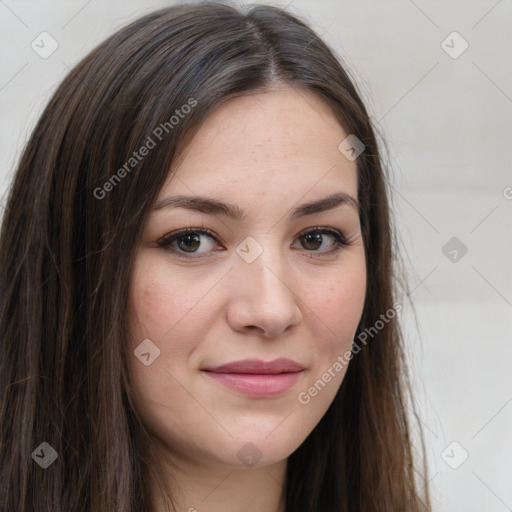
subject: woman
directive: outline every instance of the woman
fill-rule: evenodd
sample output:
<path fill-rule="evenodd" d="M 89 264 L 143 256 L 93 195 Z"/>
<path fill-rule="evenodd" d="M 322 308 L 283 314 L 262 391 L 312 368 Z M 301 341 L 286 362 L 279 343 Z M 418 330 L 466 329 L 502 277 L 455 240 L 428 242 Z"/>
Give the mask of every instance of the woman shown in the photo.
<path fill-rule="evenodd" d="M 376 139 L 366 109 L 341 63 L 305 23 L 276 7 L 256 6 L 245 12 L 224 4 L 204 3 L 172 7 L 147 15 L 111 36 L 72 70 L 46 107 L 22 156 L 4 214 L 0 244 L 1 292 L 0 416 L 1 510 L 10 511 L 277 511 L 414 511 L 430 509 L 424 465 L 422 482 L 417 483 L 406 410 L 408 388 L 397 321 L 392 261 L 393 247 L 384 176 Z"/>

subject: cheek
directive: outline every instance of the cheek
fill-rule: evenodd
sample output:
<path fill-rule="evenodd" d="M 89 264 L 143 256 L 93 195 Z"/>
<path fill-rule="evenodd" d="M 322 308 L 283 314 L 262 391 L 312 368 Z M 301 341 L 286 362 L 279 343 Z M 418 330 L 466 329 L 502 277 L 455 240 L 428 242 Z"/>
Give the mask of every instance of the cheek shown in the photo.
<path fill-rule="evenodd" d="M 208 280 L 194 281 L 190 276 L 176 272 L 170 275 L 161 261 L 141 256 L 136 264 L 130 292 L 129 309 L 129 321 L 132 340 L 134 344 L 147 337 L 152 338 L 164 350 L 172 340 L 173 350 L 180 351 L 180 346 L 187 344 L 186 333 L 188 338 L 192 337 L 194 326 L 201 325 L 195 320 L 201 313 L 201 300 L 210 285 Z"/>
<path fill-rule="evenodd" d="M 131 299 L 130 318 L 143 336 L 152 336 L 161 340 L 165 333 L 172 329 L 175 322 L 174 317 L 179 315 L 184 308 L 183 305 L 184 301 L 180 301 L 176 300 L 176 294 L 173 290 L 174 286 L 169 286 L 170 283 L 154 278 L 139 279 L 133 288 L 131 295 Z"/>
<path fill-rule="evenodd" d="M 347 275 L 339 282 L 333 292 L 334 298 L 331 304 L 337 308 L 331 308 L 333 315 L 337 315 L 339 323 L 339 329 L 345 332 L 350 331 L 351 337 L 354 335 L 361 317 L 365 301 L 366 283 L 366 273 L 362 270 L 353 274 Z"/>
<path fill-rule="evenodd" d="M 142 254 L 136 262 L 132 278 L 128 304 L 128 322 L 130 338 L 130 348 L 129 367 L 136 408 L 143 418 L 147 426 L 157 433 L 161 431 L 161 420 L 165 417 L 165 423 L 170 430 L 176 429 L 175 418 L 171 411 L 183 409 L 188 405 L 189 398 L 181 389 L 179 383 L 185 380 L 187 373 L 187 362 L 190 354 L 196 347 L 196 340 L 201 339 L 202 324 L 198 320 L 198 316 L 203 316 L 200 299 L 204 294 L 203 287 L 196 284 L 192 287 L 190 281 L 177 271 L 170 275 L 159 259 L 148 257 Z M 147 338 L 161 351 L 151 364 L 146 366 L 134 355 L 134 350 Z"/>
<path fill-rule="evenodd" d="M 308 434 L 328 409 L 340 387 L 350 362 L 352 345 L 364 307 L 366 288 L 366 270 L 364 259 L 359 258 L 332 277 L 328 282 L 317 288 L 318 294 L 309 294 L 308 301 L 311 310 L 309 316 L 313 334 L 313 343 L 309 348 L 309 353 L 314 354 L 312 370 L 297 394 L 299 409 L 304 415 L 304 435 Z"/>
<path fill-rule="evenodd" d="M 316 320 L 318 331 L 325 334 L 322 338 L 324 341 L 323 345 L 324 349 L 332 354 L 335 351 L 349 348 L 356 332 L 364 307 L 366 288 L 366 269 L 363 261 L 358 262 L 333 276 L 324 285 L 317 288 L 318 293 L 309 294 L 309 304 L 312 316 Z"/>

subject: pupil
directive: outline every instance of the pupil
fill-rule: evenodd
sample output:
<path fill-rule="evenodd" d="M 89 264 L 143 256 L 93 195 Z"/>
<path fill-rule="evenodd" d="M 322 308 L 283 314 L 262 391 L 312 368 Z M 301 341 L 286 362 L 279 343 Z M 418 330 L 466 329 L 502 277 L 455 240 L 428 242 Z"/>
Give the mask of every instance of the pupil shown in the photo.
<path fill-rule="evenodd" d="M 305 237 L 307 240 L 307 242 L 305 243 L 309 244 L 311 240 L 312 239 L 313 239 L 312 242 L 314 245 L 316 241 L 318 243 L 321 245 L 321 236 L 323 236 L 319 233 L 315 234 L 311 234 L 305 235 Z M 308 247 L 311 248 L 319 248 L 317 247 Z"/>
<path fill-rule="evenodd" d="M 186 247 L 184 248 L 193 249 L 197 249 L 197 245 L 196 247 L 192 247 L 189 245 L 187 244 L 193 239 L 195 239 L 193 243 L 195 242 L 197 244 L 199 240 L 199 237 L 196 235 L 186 235 L 180 239 L 183 243 L 183 240 L 187 240 L 186 244 L 185 242 Z"/>

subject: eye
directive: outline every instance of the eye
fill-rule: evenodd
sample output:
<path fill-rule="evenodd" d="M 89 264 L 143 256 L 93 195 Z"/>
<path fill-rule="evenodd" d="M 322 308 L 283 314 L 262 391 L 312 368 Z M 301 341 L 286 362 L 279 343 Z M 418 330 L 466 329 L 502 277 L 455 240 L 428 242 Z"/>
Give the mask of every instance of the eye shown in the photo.
<path fill-rule="evenodd" d="M 300 234 L 298 238 L 301 242 L 301 244 L 308 252 L 312 252 L 324 254 L 329 254 L 334 253 L 345 247 L 349 246 L 350 242 L 346 239 L 342 233 L 336 230 L 325 228 L 316 227 Z M 327 250 L 319 250 L 324 244 L 327 235 L 328 236 L 327 240 L 331 240 Z"/>
<path fill-rule="evenodd" d="M 202 254 L 211 250 L 212 242 L 205 244 L 201 242 L 201 237 L 205 237 L 216 242 L 216 239 L 212 232 L 205 229 L 188 228 L 167 234 L 157 241 L 158 245 L 166 250 L 175 254 L 180 257 L 195 257 L 189 255 Z M 198 247 L 206 245 L 206 249 L 203 251 L 197 251 Z"/>

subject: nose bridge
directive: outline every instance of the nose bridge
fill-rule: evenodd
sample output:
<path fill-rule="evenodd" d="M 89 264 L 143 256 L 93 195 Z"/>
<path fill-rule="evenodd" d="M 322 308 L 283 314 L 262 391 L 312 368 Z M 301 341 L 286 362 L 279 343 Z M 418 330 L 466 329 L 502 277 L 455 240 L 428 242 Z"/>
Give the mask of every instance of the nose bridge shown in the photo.
<path fill-rule="evenodd" d="M 237 248 L 237 258 L 233 270 L 236 275 L 236 281 L 234 295 L 239 297 L 236 301 L 236 318 L 239 323 L 238 327 L 255 326 L 264 330 L 268 335 L 275 334 L 300 321 L 301 314 L 293 288 L 286 256 L 280 244 L 271 236 L 259 236 L 258 239 L 249 237 Z"/>
<path fill-rule="evenodd" d="M 258 290 L 266 295 L 270 294 L 287 295 L 292 292 L 286 287 L 287 265 L 285 256 L 283 253 L 281 246 L 274 242 L 272 236 L 264 236 L 260 235 L 257 240 L 252 237 L 247 237 L 245 241 L 241 243 L 236 252 L 242 261 L 238 261 L 236 267 L 246 279 L 254 286 L 258 287 Z"/>

